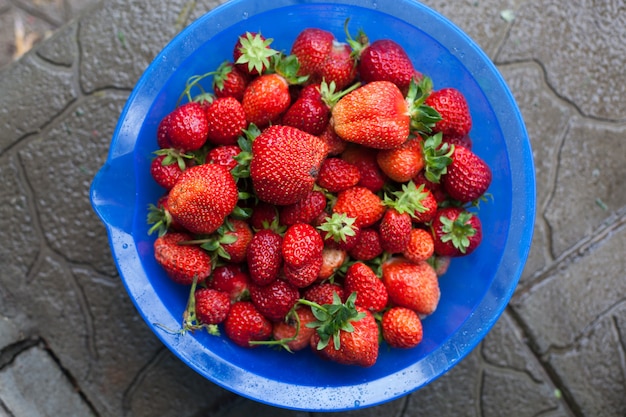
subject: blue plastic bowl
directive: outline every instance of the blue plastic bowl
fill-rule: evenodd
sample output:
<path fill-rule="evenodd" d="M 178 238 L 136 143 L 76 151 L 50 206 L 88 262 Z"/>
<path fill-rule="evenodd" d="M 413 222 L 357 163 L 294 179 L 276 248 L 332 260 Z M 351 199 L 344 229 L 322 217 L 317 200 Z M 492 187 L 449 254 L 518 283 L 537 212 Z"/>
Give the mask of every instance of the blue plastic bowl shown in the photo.
<path fill-rule="evenodd" d="M 530 146 L 520 113 L 509 90 L 494 65 L 472 40 L 448 20 L 423 5 L 409 0 L 345 1 L 233 0 L 213 10 L 192 24 L 168 44 L 144 73 L 128 100 L 115 131 L 107 161 L 95 177 L 91 190 L 92 205 L 106 226 L 113 255 L 121 277 L 132 300 L 150 328 L 183 362 L 211 381 L 238 394 L 270 405 L 301 410 L 338 411 L 372 406 L 400 397 L 424 386 L 447 371 L 469 353 L 483 338 L 497 320 L 513 294 L 529 251 L 535 212 L 534 170 Z M 150 177 L 149 166 L 156 143 L 157 124 L 174 106 L 187 78 L 211 70 L 230 57 L 236 37 L 246 31 L 261 31 L 265 36 L 275 38 L 273 47 L 288 51 L 296 35 L 305 27 L 319 27 L 332 31 L 338 39 L 344 39 L 343 23 L 349 17 L 352 30 L 363 28 L 371 39 L 392 38 L 404 46 L 419 70 L 432 77 L 436 88 L 451 86 L 462 91 L 470 104 L 474 125 L 471 134 L 475 150 L 493 168 L 494 178 L 489 191 L 495 200 L 481 206 L 479 214 L 484 228 L 484 241 L 472 255 L 454 260 L 447 274 L 441 278 L 442 297 L 436 312 L 424 320 L 424 340 L 418 347 L 408 350 L 390 349 L 383 344 L 378 362 L 371 368 L 348 367 L 321 360 L 308 350 L 292 354 L 267 348 L 243 349 L 228 341 L 226 337 L 214 337 L 202 332 L 173 335 L 162 328 L 179 329 L 189 289 L 173 284 L 154 261 L 152 245 L 155 237 L 147 234 L 146 209 L 164 192 Z"/>

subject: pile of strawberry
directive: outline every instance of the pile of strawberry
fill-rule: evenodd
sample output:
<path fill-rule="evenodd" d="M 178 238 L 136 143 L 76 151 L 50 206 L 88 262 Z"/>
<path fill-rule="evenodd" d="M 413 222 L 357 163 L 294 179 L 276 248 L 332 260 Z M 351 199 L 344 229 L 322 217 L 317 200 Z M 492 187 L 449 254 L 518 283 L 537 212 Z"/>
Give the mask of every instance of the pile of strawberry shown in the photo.
<path fill-rule="evenodd" d="M 156 260 L 174 282 L 191 288 L 181 331 L 205 329 L 214 334 L 222 332 L 238 346 L 277 345 L 291 351 L 309 348 L 328 360 L 367 367 L 376 362 L 381 341 L 395 348 L 413 348 L 423 338 L 422 319 L 435 311 L 440 298 L 439 277 L 446 271 L 451 258 L 472 254 L 483 237 L 476 203 L 485 198 L 492 174 L 486 163 L 472 151 L 470 111 L 462 93 L 454 88 L 434 89 L 431 79 L 417 71 L 404 49 L 392 39 L 370 41 L 361 30 L 354 39 L 347 31 L 342 43 L 330 31 L 307 27 L 296 37 L 289 54 L 272 49 L 271 40 L 258 33 L 244 33 L 234 42 L 233 57 L 214 71 L 190 78 L 175 109 L 160 121 L 157 134 L 158 150 L 150 168 L 153 179 L 167 191 L 149 210 L 150 233 L 159 232 L 153 248 Z"/>

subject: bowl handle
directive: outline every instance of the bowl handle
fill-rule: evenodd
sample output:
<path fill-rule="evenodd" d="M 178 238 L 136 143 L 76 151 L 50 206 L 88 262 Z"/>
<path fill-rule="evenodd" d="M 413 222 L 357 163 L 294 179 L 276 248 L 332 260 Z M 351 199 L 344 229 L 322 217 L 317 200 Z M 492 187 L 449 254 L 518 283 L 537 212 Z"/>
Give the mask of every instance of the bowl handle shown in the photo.
<path fill-rule="evenodd" d="M 110 158 L 97 173 L 92 182 L 90 190 L 90 198 L 92 206 L 96 213 L 107 226 L 125 230 L 131 230 L 133 218 L 133 204 L 136 196 L 135 187 L 135 182 L 132 159 L 132 154 L 128 154 L 111 159 Z"/>

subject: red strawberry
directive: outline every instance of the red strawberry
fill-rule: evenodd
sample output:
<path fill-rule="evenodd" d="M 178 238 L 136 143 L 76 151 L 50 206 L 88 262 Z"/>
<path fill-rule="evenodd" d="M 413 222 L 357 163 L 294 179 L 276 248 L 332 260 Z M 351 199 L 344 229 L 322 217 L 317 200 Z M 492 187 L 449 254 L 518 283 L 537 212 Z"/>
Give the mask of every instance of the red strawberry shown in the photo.
<path fill-rule="evenodd" d="M 328 156 L 336 156 L 341 154 L 347 147 L 348 143 L 339 137 L 334 130 L 334 127 L 329 123 L 326 128 L 319 136 L 326 145 L 328 149 Z"/>
<path fill-rule="evenodd" d="M 296 203 L 307 195 L 312 189 L 322 162 L 326 155 L 326 148 L 324 143 L 317 137 L 291 127 L 274 125 L 263 131 L 254 141 L 252 145 L 252 159 L 250 163 L 250 175 L 256 195 L 260 200 L 279 205 L 286 205 Z"/>
<path fill-rule="evenodd" d="M 281 120 L 282 124 L 294 127 L 313 135 L 320 135 L 326 128 L 330 119 L 330 110 L 327 104 L 323 101 L 319 83 L 305 86 L 300 96 L 286 111 Z"/>
<path fill-rule="evenodd" d="M 365 147 L 353 144 L 349 144 L 341 155 L 342 159 L 356 166 L 359 170 L 360 178 L 358 185 L 369 189 L 374 192 L 380 191 L 388 180 L 387 176 L 383 173 L 378 164 L 376 158 L 376 153 L 370 149 Z"/>
<path fill-rule="evenodd" d="M 247 32 L 239 36 L 233 52 L 233 56 L 236 67 L 244 73 L 248 75 L 259 75 L 265 72 L 271 65 L 271 59 L 280 53 L 269 47 L 274 39 L 266 39 L 261 33 Z"/>
<path fill-rule="evenodd" d="M 317 28 L 304 28 L 298 35 L 292 44 L 291 50 L 291 54 L 295 55 L 300 63 L 299 75 L 310 75 L 309 82 L 317 82 L 321 81 L 320 70 L 321 65 L 325 60 L 333 46 L 334 35 L 330 32 Z"/>
<path fill-rule="evenodd" d="M 324 160 L 321 165 L 317 180 L 317 184 L 321 187 L 332 193 L 336 193 L 357 185 L 361 178 L 359 170 L 356 166 L 344 160 L 337 157 L 332 157 Z"/>
<path fill-rule="evenodd" d="M 456 136 L 465 136 L 470 132 L 472 124 L 472 120 L 468 105 L 464 96 L 460 91 L 454 88 L 444 88 L 433 92 L 425 99 L 425 104 L 435 109 L 441 115 L 441 120 L 436 123 L 433 128 L 433 132 L 441 132 L 445 135 Z"/>
<path fill-rule="evenodd" d="M 437 210 L 437 202 L 431 192 L 424 188 L 424 184 L 417 187 L 412 180 L 407 183 L 402 185 L 401 189 L 397 191 L 391 192 L 391 196 L 386 195 L 383 202 L 386 206 L 394 209 L 400 213 L 408 213 L 415 223 L 424 223 L 430 221 L 434 216 Z"/>
<path fill-rule="evenodd" d="M 382 171 L 392 180 L 398 182 L 406 182 L 410 180 L 421 171 L 424 166 L 424 160 L 421 145 L 421 139 L 409 139 L 403 144 L 396 148 L 378 151 L 376 157 L 377 162 Z"/>
<path fill-rule="evenodd" d="M 221 239 L 226 243 L 221 243 L 221 248 L 227 254 L 226 258 L 229 262 L 237 264 L 247 260 L 247 251 L 250 243 L 253 237 L 253 232 L 247 222 L 239 219 L 231 218 L 226 221 L 224 225 L 224 232 L 223 236 L 227 239 Z"/>
<path fill-rule="evenodd" d="M 164 269 L 166 273 L 174 282 L 185 285 L 191 285 L 195 278 L 199 282 L 203 281 L 211 274 L 211 259 L 210 255 L 198 246 L 182 244 L 182 242 L 190 241 L 193 237 L 187 233 L 179 232 L 171 232 L 157 238 L 154 243 L 154 255 L 157 263 Z"/>
<path fill-rule="evenodd" d="M 168 231 L 183 231 L 183 227 L 174 220 L 169 212 L 168 199 L 170 195 L 165 194 L 157 201 L 156 205 L 150 204 L 147 219 L 147 224 L 152 225 L 148 232 L 149 235 L 156 231 L 160 237 Z"/>
<path fill-rule="evenodd" d="M 218 68 L 213 78 L 213 90 L 216 97 L 233 97 L 239 101 L 243 100 L 243 94 L 248 82 L 248 76 L 230 62 L 223 62 Z"/>
<path fill-rule="evenodd" d="M 364 82 L 383 81 L 388 81 L 394 83 L 406 95 L 411 81 L 416 75 L 419 76 L 404 48 L 396 42 L 390 39 L 379 39 L 369 44 L 360 52 L 358 70 L 360 75 Z"/>
<path fill-rule="evenodd" d="M 403 252 L 406 248 L 408 243 L 412 226 L 411 216 L 405 212 L 401 213 L 393 208 L 388 208 L 385 212 L 379 226 L 379 232 L 383 249 L 390 254 Z"/>
<path fill-rule="evenodd" d="M 307 287 L 316 281 L 319 276 L 323 262 L 323 254 L 321 253 L 317 256 L 316 256 L 304 264 L 299 266 L 294 266 L 285 262 L 284 265 L 283 270 L 285 278 L 290 284 L 297 288 L 303 288 Z"/>
<path fill-rule="evenodd" d="M 473 142 L 469 135 L 461 136 L 457 136 L 445 135 L 441 138 L 443 143 L 448 143 L 449 146 L 453 145 L 456 146 L 462 146 L 470 150 L 471 150 L 473 146 Z"/>
<path fill-rule="evenodd" d="M 159 154 L 152 160 L 150 168 L 150 173 L 155 182 L 167 190 L 170 190 L 176 183 L 179 179 L 186 165 L 185 162 L 182 170 L 180 166 L 176 161 L 166 154 Z"/>
<path fill-rule="evenodd" d="M 168 203 L 170 213 L 175 220 L 192 233 L 201 234 L 211 234 L 220 227 L 226 218 L 234 209 L 238 201 L 238 189 L 234 179 L 227 168 L 214 164 L 205 164 L 188 168 L 169 193 Z"/>
<path fill-rule="evenodd" d="M 403 307 L 395 306 L 384 313 L 381 322 L 381 327 L 383 338 L 391 347 L 400 348 L 412 348 L 418 345 L 423 340 L 423 329 L 421 321 L 418 314 L 413 310 Z"/>
<path fill-rule="evenodd" d="M 258 285 L 266 285 L 278 278 L 282 265 L 282 237 L 277 233 L 269 229 L 262 229 L 254 235 L 248 247 L 247 262 L 251 280 Z"/>
<path fill-rule="evenodd" d="M 492 173 L 490 168 L 484 160 L 467 148 L 460 146 L 456 146 L 452 154 L 452 163 L 448 166 L 447 173 L 442 176 L 441 180 L 444 188 L 450 197 L 463 203 L 470 202 L 479 198 L 486 192 L 492 181 Z"/>
<path fill-rule="evenodd" d="M 270 228 L 274 225 L 279 225 L 279 211 L 277 206 L 261 201 L 259 201 L 253 208 L 249 223 L 254 230 L 257 231 L 264 229 Z"/>
<path fill-rule="evenodd" d="M 208 129 L 208 123 L 205 111 L 202 105 L 196 102 L 189 102 L 178 107 L 170 113 L 169 120 L 169 125 L 167 132 L 171 146 L 177 149 L 185 151 L 192 151 L 200 149 L 205 143 L 207 139 Z"/>
<path fill-rule="evenodd" d="M 228 293 L 208 288 L 200 288 L 195 291 L 195 311 L 196 317 L 202 324 L 219 324 L 225 320 L 230 310 L 231 300 Z"/>
<path fill-rule="evenodd" d="M 351 47 L 346 43 L 334 41 L 332 47 L 323 63 L 321 65 L 319 72 L 319 76 L 329 84 L 334 83 L 337 90 L 341 90 L 347 87 L 355 81 L 357 73 L 357 64 L 352 53 Z"/>
<path fill-rule="evenodd" d="M 171 148 L 172 146 L 169 136 L 169 127 L 171 119 L 171 113 L 169 113 L 160 121 L 157 130 L 157 144 L 160 149 L 164 149 Z"/>
<path fill-rule="evenodd" d="M 221 98 L 216 98 L 206 109 L 206 114 L 208 125 L 207 141 L 215 145 L 236 145 L 238 137 L 247 126 L 246 114 L 242 105 L 238 100 L 233 97 L 225 97 Z"/>
<path fill-rule="evenodd" d="M 322 232 L 322 236 L 327 247 L 340 249 L 343 250 L 349 250 L 355 245 L 359 238 L 360 234 L 360 228 L 354 224 L 356 219 L 349 217 L 344 213 L 334 213 L 331 215 L 324 213 L 323 218 L 316 227 Z"/>
<path fill-rule="evenodd" d="M 344 263 L 347 257 L 347 251 L 337 248 L 325 246 L 322 252 L 322 265 L 319 271 L 317 280 L 320 281 L 326 280 L 332 277 L 341 267 Z"/>
<path fill-rule="evenodd" d="M 360 228 L 367 227 L 372 225 L 382 218 L 385 208 L 380 198 L 366 187 L 355 186 L 340 192 L 337 197 L 335 204 L 331 210 L 335 213 L 345 213 L 348 217 L 356 219 L 354 224 Z"/>
<path fill-rule="evenodd" d="M 402 258 L 396 258 L 387 262 L 382 265 L 382 278 L 388 292 L 390 301 L 396 305 L 415 310 L 418 314 L 428 315 L 434 312 L 438 304 L 440 297 L 440 290 L 437 275 L 431 265 L 424 261 L 416 263 L 410 262 Z"/>
<path fill-rule="evenodd" d="M 297 302 L 299 298 L 299 293 L 298 289 L 287 282 L 282 280 L 275 280 L 266 286 L 260 286 L 253 283 L 250 287 L 250 297 L 252 302 L 260 313 L 271 321 L 279 321 L 284 319 L 287 314 Z"/>
<path fill-rule="evenodd" d="M 221 165 L 231 171 L 239 164 L 235 158 L 241 151 L 240 147 L 236 145 L 222 145 L 214 148 L 209 151 L 206 157 L 206 162 Z"/>
<path fill-rule="evenodd" d="M 343 304 L 337 298 L 334 303 L 330 305 L 312 307 L 313 312 L 318 320 L 316 331 L 311 338 L 311 348 L 321 357 L 345 365 L 353 365 L 365 367 L 370 367 L 377 361 L 379 344 L 379 328 L 371 312 L 363 308 L 354 305 L 354 294 Z"/>
<path fill-rule="evenodd" d="M 456 257 L 470 254 L 477 248 L 482 240 L 482 225 L 478 216 L 462 208 L 457 207 L 441 208 L 436 214 L 431 226 L 434 239 L 434 250 L 436 254 L 443 256 Z"/>
<path fill-rule="evenodd" d="M 298 306 L 296 309 L 289 313 L 284 321 L 276 322 L 273 325 L 273 337 L 274 341 L 280 342 L 279 344 L 289 351 L 294 352 L 307 348 L 310 344 L 310 339 L 316 330 L 307 326 L 307 324 L 315 321 L 315 317 L 308 306 Z"/>
<path fill-rule="evenodd" d="M 418 262 L 428 260 L 434 253 L 434 241 L 431 233 L 426 230 L 418 228 L 413 228 L 410 233 L 408 242 L 406 247 L 402 253 L 405 258 L 413 262 Z"/>
<path fill-rule="evenodd" d="M 282 254 L 285 263 L 295 267 L 300 267 L 311 262 L 317 258 L 320 258 L 324 245 L 322 238 L 317 230 L 309 224 L 305 223 L 296 223 L 288 228 L 284 234 L 282 246 Z"/>
<path fill-rule="evenodd" d="M 333 303 L 334 295 L 335 293 L 342 302 L 346 299 L 343 287 L 336 283 L 324 282 L 314 284 L 305 289 L 303 294 L 303 298 L 310 301 L 321 305 Z"/>
<path fill-rule="evenodd" d="M 363 228 L 359 234 L 359 238 L 353 247 L 348 251 L 351 257 L 357 260 L 367 261 L 375 258 L 382 254 L 383 251 L 381 239 L 378 231 L 373 228 Z"/>
<path fill-rule="evenodd" d="M 249 291 L 250 279 L 248 274 L 241 269 L 240 265 L 232 264 L 225 264 L 215 267 L 211 275 L 211 279 L 208 283 L 208 287 L 228 294 L 230 299 L 231 303 L 249 298 Z"/>
<path fill-rule="evenodd" d="M 346 95 L 337 102 L 332 110 L 333 125 L 338 135 L 345 140 L 377 149 L 391 149 L 403 144 L 408 138 L 411 119 L 408 105 L 402 93 L 395 84 L 387 81 L 376 81 L 362 86 Z"/>
<path fill-rule="evenodd" d="M 321 191 L 313 190 L 296 203 L 280 207 L 279 211 L 280 215 L 279 216 L 281 224 L 288 226 L 298 223 L 311 223 L 326 209 L 326 196 Z"/>
<path fill-rule="evenodd" d="M 249 83 L 244 93 L 242 104 L 246 117 L 247 122 L 254 124 L 260 128 L 268 126 L 271 122 L 276 122 L 279 118 L 289 107 L 291 103 L 291 98 L 289 90 L 289 84 L 284 77 L 276 73 L 265 74 L 254 79 Z"/>
<path fill-rule="evenodd" d="M 348 294 L 356 293 L 356 297 L 355 304 L 370 311 L 375 312 L 381 311 L 386 307 L 388 300 L 387 289 L 381 280 L 369 266 L 361 262 L 356 262 L 349 267 L 346 273 L 344 284 L 344 291 Z"/>
<path fill-rule="evenodd" d="M 268 340 L 272 334 L 272 322 L 263 316 L 250 301 L 238 301 L 232 305 L 229 313 L 224 323 L 224 330 L 227 336 L 236 344 L 243 347 L 254 347 L 250 343 L 251 341 Z"/>

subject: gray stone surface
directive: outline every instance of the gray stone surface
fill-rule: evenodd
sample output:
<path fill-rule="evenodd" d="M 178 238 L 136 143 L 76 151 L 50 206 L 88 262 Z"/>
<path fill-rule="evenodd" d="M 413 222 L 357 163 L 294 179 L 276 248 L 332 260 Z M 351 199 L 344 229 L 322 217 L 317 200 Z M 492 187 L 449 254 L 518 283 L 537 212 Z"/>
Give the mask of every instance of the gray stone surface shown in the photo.
<path fill-rule="evenodd" d="M 138 315 L 116 272 L 102 225 L 89 205 L 89 187 L 93 176 L 104 161 L 116 120 L 135 82 L 160 49 L 187 24 L 221 2 L 175 0 L 157 5 L 144 0 L 96 2 L 66 1 L 61 2 L 0 0 L 0 34 L 11 34 L 15 13 L 36 14 L 33 22 L 56 31 L 15 64 L 0 67 L 0 232 L 2 237 L 0 287 L 0 417 L 74 416 L 123 417 L 163 416 L 186 417 L 241 415 L 311 417 L 324 414 L 277 409 L 236 395 L 202 378 L 166 349 Z M 449 372 L 422 389 L 389 403 L 361 410 L 323 415 L 419 417 L 428 416 L 499 416 L 586 417 L 626 415 L 626 263 L 626 198 L 624 193 L 626 122 L 626 85 L 623 68 L 626 45 L 626 7 L 621 0 L 604 1 L 430 0 L 423 2 L 444 14 L 470 35 L 495 62 L 510 87 L 524 117 L 533 148 L 537 181 L 537 215 L 531 252 L 519 286 L 508 308 L 481 344 Z"/>

